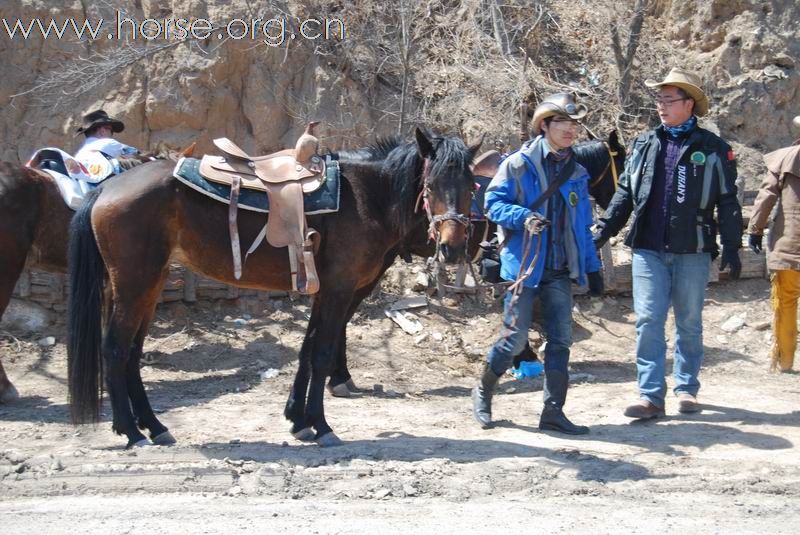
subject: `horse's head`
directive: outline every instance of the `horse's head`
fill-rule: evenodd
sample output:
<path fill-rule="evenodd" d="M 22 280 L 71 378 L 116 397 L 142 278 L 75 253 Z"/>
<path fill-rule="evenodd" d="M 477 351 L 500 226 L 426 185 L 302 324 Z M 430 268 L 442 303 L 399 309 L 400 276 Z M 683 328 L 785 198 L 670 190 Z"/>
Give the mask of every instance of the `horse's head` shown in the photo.
<path fill-rule="evenodd" d="M 606 210 L 616 190 L 619 178 L 623 172 L 626 153 L 624 146 L 620 143 L 616 130 L 611 130 L 606 141 L 593 140 L 572 146 L 576 160 L 586 168 L 590 176 L 589 187 L 590 193 L 600 207 Z"/>
<path fill-rule="evenodd" d="M 482 140 L 469 148 L 460 137 L 447 137 L 431 138 L 417 127 L 415 134 L 418 151 L 423 160 L 422 190 L 421 194 L 430 223 L 429 232 L 431 239 L 436 240 L 437 249 L 446 263 L 462 262 L 466 257 L 466 248 L 470 226 L 470 205 L 475 186 L 470 165 L 481 144 Z"/>

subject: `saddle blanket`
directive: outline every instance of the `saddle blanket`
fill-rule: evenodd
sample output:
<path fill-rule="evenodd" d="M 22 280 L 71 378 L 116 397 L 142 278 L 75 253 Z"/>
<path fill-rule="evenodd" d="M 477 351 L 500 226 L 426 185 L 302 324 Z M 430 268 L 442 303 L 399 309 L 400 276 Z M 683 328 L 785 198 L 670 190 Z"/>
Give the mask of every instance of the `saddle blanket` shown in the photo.
<path fill-rule="evenodd" d="M 340 175 L 338 161 L 334 156 L 326 155 L 326 174 L 324 182 L 320 188 L 304 196 L 304 212 L 309 215 L 331 213 L 339 210 L 340 190 Z M 222 184 L 208 181 L 199 172 L 200 159 L 191 158 L 181 158 L 178 162 L 173 173 L 174 177 L 191 188 L 218 201 L 229 204 L 230 194 L 230 185 Z M 238 200 L 238 208 L 258 212 L 269 213 L 269 200 L 265 192 L 261 191 L 241 188 Z"/>

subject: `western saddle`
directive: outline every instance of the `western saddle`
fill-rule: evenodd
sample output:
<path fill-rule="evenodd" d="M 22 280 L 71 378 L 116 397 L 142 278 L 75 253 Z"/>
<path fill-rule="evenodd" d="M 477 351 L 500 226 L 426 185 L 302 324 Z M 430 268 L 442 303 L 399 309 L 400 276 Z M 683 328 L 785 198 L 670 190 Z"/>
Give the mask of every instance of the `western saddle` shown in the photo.
<path fill-rule="evenodd" d="M 199 168 L 200 174 L 210 181 L 231 185 L 229 212 L 229 229 L 231 238 L 235 276 L 237 280 L 241 277 L 242 268 L 241 253 L 236 219 L 238 198 L 241 187 L 267 192 L 269 200 L 269 213 L 265 229 L 257 238 L 246 254 L 251 254 L 264 238 L 274 247 L 288 247 L 292 286 L 293 290 L 305 294 L 315 294 L 319 289 L 319 282 L 314 262 L 314 256 L 319 244 L 319 233 L 307 225 L 304 209 L 303 195 L 317 190 L 325 181 L 325 161 L 317 154 L 318 140 L 312 132 L 318 122 L 310 122 L 293 148 L 262 156 L 250 156 L 227 138 L 214 139 L 214 144 L 223 152 L 224 156 L 204 155 Z"/>

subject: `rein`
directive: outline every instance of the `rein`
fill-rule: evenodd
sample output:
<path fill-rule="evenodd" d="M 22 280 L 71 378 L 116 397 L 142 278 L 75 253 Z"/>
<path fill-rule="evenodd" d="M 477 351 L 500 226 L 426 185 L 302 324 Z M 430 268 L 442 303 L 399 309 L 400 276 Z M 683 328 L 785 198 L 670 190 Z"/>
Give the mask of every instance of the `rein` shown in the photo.
<path fill-rule="evenodd" d="M 603 142 L 609 155 L 609 161 L 600 176 L 591 183 L 589 187 L 592 188 L 601 182 L 605 177 L 609 169 L 611 169 L 614 187 L 615 192 L 618 188 L 618 172 L 615 161 L 615 157 L 618 155 L 618 151 L 612 151 L 608 142 Z"/>

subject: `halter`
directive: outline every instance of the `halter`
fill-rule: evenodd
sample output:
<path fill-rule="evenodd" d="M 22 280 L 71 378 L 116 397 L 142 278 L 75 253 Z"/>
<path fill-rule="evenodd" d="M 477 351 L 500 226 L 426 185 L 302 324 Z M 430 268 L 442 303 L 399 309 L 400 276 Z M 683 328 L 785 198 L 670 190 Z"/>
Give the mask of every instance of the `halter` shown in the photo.
<path fill-rule="evenodd" d="M 452 220 L 465 227 L 466 239 L 470 238 L 471 222 L 469 217 L 450 210 L 444 214 L 434 215 L 431 210 L 429 200 L 431 191 L 430 184 L 430 161 L 426 156 L 423 166 L 423 186 L 415 204 L 415 213 L 419 212 L 420 203 L 424 208 L 429 222 L 428 235 L 430 240 L 436 240 L 436 255 L 438 256 L 440 241 L 439 224 L 445 221 Z"/>
<path fill-rule="evenodd" d="M 599 177 L 592 182 L 589 187 L 592 188 L 601 182 L 605 177 L 609 169 L 611 169 L 614 187 L 615 192 L 618 188 L 618 173 L 615 160 L 615 157 L 619 154 L 618 151 L 612 151 L 608 142 L 603 142 L 609 155 L 609 163 L 605 167 L 603 171 L 599 176 Z"/>

